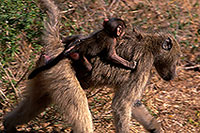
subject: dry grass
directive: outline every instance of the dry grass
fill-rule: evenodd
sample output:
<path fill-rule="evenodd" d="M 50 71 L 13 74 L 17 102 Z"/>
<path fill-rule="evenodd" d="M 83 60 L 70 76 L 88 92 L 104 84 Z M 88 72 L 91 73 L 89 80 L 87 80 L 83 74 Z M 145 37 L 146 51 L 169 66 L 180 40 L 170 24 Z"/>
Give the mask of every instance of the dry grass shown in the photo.
<path fill-rule="evenodd" d="M 186 66 L 195 66 L 200 63 L 200 32 L 200 21 L 200 2 L 197 0 L 151 0 L 113 0 L 113 2 L 105 0 L 77 0 L 79 1 L 70 0 L 65 2 L 60 6 L 65 13 L 62 16 L 62 22 L 61 33 L 65 35 L 76 34 L 80 33 L 85 34 L 89 33 L 101 27 L 104 18 L 109 17 L 120 17 L 126 21 L 128 27 L 134 25 L 139 25 L 145 28 L 170 30 L 177 38 L 181 45 L 183 54 L 180 63 L 181 66 L 178 72 L 178 76 L 170 83 L 164 81 L 153 71 L 153 76 L 151 81 L 147 87 L 143 100 L 144 104 L 146 104 L 149 110 L 161 123 L 165 132 L 169 133 L 178 132 L 187 132 L 196 133 L 200 132 L 200 69 L 198 66 L 194 69 L 185 69 Z M 8 81 L 6 82 L 0 81 L 0 94 L 1 98 L 0 109 L 0 119 L 16 105 L 20 98 L 21 92 L 25 86 L 25 80 L 24 75 L 26 75 L 28 67 L 30 63 L 27 59 L 30 55 L 30 47 L 26 42 L 26 40 L 22 40 L 20 47 L 20 51 L 21 55 L 16 54 L 15 57 L 16 58 L 15 62 L 11 62 L 6 69 L 2 69 L 5 74 L 1 76 Z M 90 107 L 93 115 L 93 119 L 95 127 L 95 131 L 99 133 L 114 132 L 114 128 L 112 122 L 112 114 L 110 106 L 112 95 L 112 90 L 108 88 L 104 88 L 96 94 L 95 93 L 99 90 L 95 90 L 88 94 Z M 70 131 L 70 126 L 65 126 L 55 108 L 50 107 L 36 118 L 27 124 L 18 127 L 18 129 L 23 131 L 52 132 L 59 132 Z M 134 119 L 131 124 L 131 132 L 147 132 Z M 3 130 L 2 122 L 0 124 L 0 129 Z M 17 82 L 17 84 L 13 85 L 13 81 Z"/>

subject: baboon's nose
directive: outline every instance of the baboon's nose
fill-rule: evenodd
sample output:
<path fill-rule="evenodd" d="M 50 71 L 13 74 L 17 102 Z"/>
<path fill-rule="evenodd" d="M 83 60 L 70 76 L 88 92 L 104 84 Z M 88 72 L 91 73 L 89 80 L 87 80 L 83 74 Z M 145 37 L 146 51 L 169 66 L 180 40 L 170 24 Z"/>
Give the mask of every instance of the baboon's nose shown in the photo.
<path fill-rule="evenodd" d="M 170 73 L 167 73 L 169 74 L 163 77 L 164 80 L 169 81 L 173 79 L 174 78 L 174 74 Z"/>

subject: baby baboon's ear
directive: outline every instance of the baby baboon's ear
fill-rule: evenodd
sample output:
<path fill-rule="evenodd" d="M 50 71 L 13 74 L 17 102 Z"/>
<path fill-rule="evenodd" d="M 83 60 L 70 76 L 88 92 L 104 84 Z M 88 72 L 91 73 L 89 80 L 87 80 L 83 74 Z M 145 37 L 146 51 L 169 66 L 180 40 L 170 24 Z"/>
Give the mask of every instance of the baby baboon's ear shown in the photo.
<path fill-rule="evenodd" d="M 170 51 L 170 50 L 172 47 L 172 41 L 170 37 L 169 37 L 163 42 L 162 47 L 165 51 L 166 50 Z"/>

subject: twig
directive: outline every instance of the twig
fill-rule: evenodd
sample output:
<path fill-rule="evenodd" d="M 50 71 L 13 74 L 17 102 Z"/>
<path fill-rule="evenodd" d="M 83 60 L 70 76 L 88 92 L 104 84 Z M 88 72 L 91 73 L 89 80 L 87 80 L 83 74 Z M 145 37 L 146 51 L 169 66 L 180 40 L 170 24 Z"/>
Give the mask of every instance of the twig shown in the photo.
<path fill-rule="evenodd" d="M 181 69 L 188 70 L 195 69 L 196 68 L 200 68 L 200 64 L 196 65 L 188 67 L 184 67 Z"/>
<path fill-rule="evenodd" d="M 11 85 L 15 92 L 18 97 L 19 97 L 19 95 L 18 90 L 17 90 L 12 82 L 12 81 L 8 73 L 4 67 L 3 69 L 3 66 L 0 61 L 0 65 L 1 67 L 4 71 L 7 77 L 11 84 Z"/>
<path fill-rule="evenodd" d="M 123 3 L 133 11 L 134 9 L 130 6 L 128 4 L 126 1 L 127 0 L 122 0 Z"/>
<path fill-rule="evenodd" d="M 18 85 L 23 79 L 29 71 L 29 69 L 26 70 L 26 71 L 22 76 L 19 81 L 18 80 L 15 86 L 16 88 Z"/>
<path fill-rule="evenodd" d="M 68 10 L 62 11 L 60 11 L 60 14 L 64 14 L 67 13 L 68 14 L 72 12 L 75 12 L 75 8 L 73 8 Z"/>
<path fill-rule="evenodd" d="M 1 90 L 0 88 L 0 91 L 1 95 L 0 95 L 4 101 L 6 101 L 10 107 L 13 107 L 13 105 L 9 103 L 9 100 L 6 96 Z"/>
<path fill-rule="evenodd" d="M 114 10 L 118 8 L 119 6 L 119 1 L 121 0 L 113 0 L 108 9 L 109 12 L 111 8 L 112 8 Z M 115 4 L 115 6 L 113 7 L 114 8 L 111 7 Z"/>
<path fill-rule="evenodd" d="M 155 96 L 160 92 L 159 89 L 160 91 L 160 87 L 155 84 L 154 85 L 153 89 L 154 87 L 158 88 L 156 90 L 158 89 L 158 91 L 150 95 L 149 95 L 147 99 L 145 99 L 146 103 L 148 101 Z"/>
<path fill-rule="evenodd" d="M 172 81 L 169 81 L 169 82 L 172 87 L 176 87 L 172 84 Z"/>
<path fill-rule="evenodd" d="M 16 79 L 13 74 L 11 70 L 8 68 L 7 69 L 7 70 L 11 75 L 14 80 L 16 80 Z"/>
<path fill-rule="evenodd" d="M 94 96 L 103 90 L 103 88 L 100 89 L 95 93 L 94 94 L 87 97 L 88 99 Z"/>
<path fill-rule="evenodd" d="M 15 51 L 14 54 L 22 63 L 23 61 L 21 59 L 18 54 L 17 55 Z M 11 49 L 11 46 L 7 44 L 7 47 Z"/>
<path fill-rule="evenodd" d="M 83 8 L 87 13 L 87 14 L 90 19 L 92 18 L 90 14 L 87 12 L 89 12 L 85 4 L 84 4 Z"/>
<path fill-rule="evenodd" d="M 3 100 L 8 101 L 8 99 L 1 89 L 0 88 L 0 92 L 2 96 L 2 98 Z"/>
<path fill-rule="evenodd" d="M 105 2 L 102 0 L 101 1 L 102 4 L 101 5 L 104 5 L 104 6 L 102 6 L 102 9 L 105 11 L 103 13 L 105 18 L 109 18 L 108 17 L 106 13 L 107 9 L 106 11 L 105 7 Z"/>
<path fill-rule="evenodd" d="M 113 99 L 109 99 L 106 104 L 103 105 L 103 110 L 101 114 L 100 115 L 100 119 L 102 117 L 105 112 L 105 111 L 110 105 L 110 101 Z"/>
<path fill-rule="evenodd" d="M 117 0 L 112 0 L 112 1 L 108 9 L 109 11 L 111 9 L 114 4 L 115 3 L 119 1 Z"/>

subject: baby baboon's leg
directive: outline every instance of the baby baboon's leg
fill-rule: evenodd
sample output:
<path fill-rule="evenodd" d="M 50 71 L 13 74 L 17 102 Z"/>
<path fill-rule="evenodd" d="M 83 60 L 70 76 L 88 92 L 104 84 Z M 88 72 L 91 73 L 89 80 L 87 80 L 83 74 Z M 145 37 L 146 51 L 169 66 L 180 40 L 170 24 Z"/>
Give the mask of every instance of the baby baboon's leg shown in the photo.
<path fill-rule="evenodd" d="M 38 97 L 31 95 L 31 92 L 29 96 L 22 101 L 21 102 L 13 111 L 9 113 L 5 116 L 3 124 L 4 124 L 5 131 L 9 132 L 7 133 L 12 133 L 16 131 L 16 126 L 19 125 L 23 124 L 31 120 L 32 119 L 46 108 L 49 103 L 50 105 L 50 100 L 48 96 L 49 95 L 44 95 L 40 97 L 36 98 Z M 35 98 L 37 99 L 32 99 Z"/>
<path fill-rule="evenodd" d="M 160 133 L 161 131 L 161 127 L 160 125 L 156 120 L 148 111 L 144 105 L 138 100 L 137 100 L 132 107 L 132 117 L 137 120 L 140 124 L 144 126 L 145 129 L 152 133 Z"/>
<path fill-rule="evenodd" d="M 81 35 L 71 35 L 73 36 L 69 36 L 62 39 L 62 43 L 67 44 L 65 45 L 69 45 L 71 42 L 76 41 L 76 40 L 81 38 L 83 36 Z"/>
<path fill-rule="evenodd" d="M 118 94 L 116 93 L 115 97 L 114 97 L 112 105 L 114 120 L 115 127 L 116 129 L 116 133 L 126 133 L 130 132 L 130 126 L 129 126 L 131 118 L 131 108 L 130 104 L 131 101 L 128 100 L 122 97 L 124 96 L 119 93 Z"/>
<path fill-rule="evenodd" d="M 69 79 L 68 77 L 67 81 L 63 81 L 67 84 L 66 85 L 63 84 L 62 88 L 56 89 L 56 90 L 53 95 L 53 100 L 60 110 L 63 115 L 63 117 L 66 121 L 72 125 L 72 127 L 73 133 L 92 133 L 93 131 L 92 117 L 90 112 L 89 109 L 87 100 L 85 92 L 84 92 L 76 78 L 72 79 L 73 78 Z"/>

